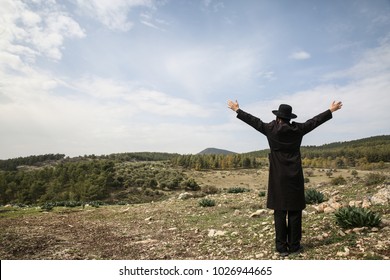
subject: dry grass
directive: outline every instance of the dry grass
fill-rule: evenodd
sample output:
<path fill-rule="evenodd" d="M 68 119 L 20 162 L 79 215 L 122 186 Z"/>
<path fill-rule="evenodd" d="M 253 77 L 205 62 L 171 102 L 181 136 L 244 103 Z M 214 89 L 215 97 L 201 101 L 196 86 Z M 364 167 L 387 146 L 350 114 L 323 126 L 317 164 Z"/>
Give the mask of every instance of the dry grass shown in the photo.
<path fill-rule="evenodd" d="M 165 259 L 278 259 L 279 257 L 274 251 L 274 234 L 272 210 L 256 218 L 249 217 L 253 212 L 264 207 L 266 198 L 258 195 L 260 190 L 265 190 L 268 174 L 266 169 L 258 171 L 254 170 L 212 171 L 208 172 L 189 171 L 187 175 L 196 179 L 199 184 L 217 186 L 222 191 L 207 197 L 216 201 L 215 207 L 199 207 L 199 197 L 186 200 L 177 200 L 178 193 L 172 193 L 170 198 L 164 201 L 135 205 L 92 207 L 68 209 L 59 207 L 48 213 L 35 208 L 0 208 L 0 259 Z M 306 248 L 305 253 L 287 257 L 291 259 L 390 259 L 390 229 L 388 225 L 375 230 L 365 229 L 357 233 L 353 232 L 346 233 L 337 226 L 333 214 L 317 214 L 312 206 L 308 206 L 304 218 L 302 243 Z M 328 195 L 338 190 L 341 201 L 357 200 L 376 191 L 376 186 L 372 187 L 350 183 L 344 186 L 334 186 L 325 184 L 331 180 L 322 171 L 316 170 L 307 185 L 314 187 Z M 373 210 L 381 213 L 384 219 L 390 220 L 390 205 L 373 207 Z M 230 194 L 225 191 L 229 188 L 237 186 L 250 189 L 250 192 Z M 349 171 L 344 170 L 334 173 L 333 177 L 341 175 L 351 182 L 352 178 Z M 212 231 L 220 233 L 211 236 Z M 366 172 L 359 171 L 359 176 Z"/>

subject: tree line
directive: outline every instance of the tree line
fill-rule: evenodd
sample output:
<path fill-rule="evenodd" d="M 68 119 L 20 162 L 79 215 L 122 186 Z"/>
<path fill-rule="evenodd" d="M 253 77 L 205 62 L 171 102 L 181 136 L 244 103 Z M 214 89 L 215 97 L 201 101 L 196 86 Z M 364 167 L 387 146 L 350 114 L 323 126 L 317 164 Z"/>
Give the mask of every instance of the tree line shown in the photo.
<path fill-rule="evenodd" d="M 173 166 L 180 167 L 188 169 L 203 170 L 214 169 L 223 169 L 246 168 L 256 168 L 261 165 L 261 161 L 257 160 L 256 156 L 251 156 L 240 154 L 219 155 L 215 154 L 193 155 L 180 155 L 170 160 Z"/>
<path fill-rule="evenodd" d="M 86 161 L 62 163 L 55 166 L 48 166 L 34 170 L 14 171 L 0 171 L 0 204 L 12 203 L 31 204 L 37 204 L 49 201 L 64 201 L 68 200 L 81 201 L 90 201 L 99 200 L 107 198 L 112 190 L 121 185 L 115 178 L 115 173 L 114 162 L 103 160 L 96 160 L 92 161 Z"/>

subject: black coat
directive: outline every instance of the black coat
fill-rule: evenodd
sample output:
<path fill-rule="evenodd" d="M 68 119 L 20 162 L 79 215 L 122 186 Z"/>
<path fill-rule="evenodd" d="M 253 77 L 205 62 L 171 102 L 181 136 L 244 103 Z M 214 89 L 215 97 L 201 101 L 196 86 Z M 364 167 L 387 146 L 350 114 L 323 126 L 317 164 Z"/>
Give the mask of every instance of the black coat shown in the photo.
<path fill-rule="evenodd" d="M 332 119 L 332 112 L 328 110 L 303 123 L 292 122 L 292 123 L 278 123 L 274 120 L 268 124 L 240 109 L 237 112 L 237 117 L 257 130 L 266 136 L 270 147 L 269 162 L 270 163 L 267 202 L 267 208 L 278 210 L 301 210 L 306 207 L 304 191 L 304 180 L 301 160 L 300 147 L 303 136 L 328 120 Z"/>

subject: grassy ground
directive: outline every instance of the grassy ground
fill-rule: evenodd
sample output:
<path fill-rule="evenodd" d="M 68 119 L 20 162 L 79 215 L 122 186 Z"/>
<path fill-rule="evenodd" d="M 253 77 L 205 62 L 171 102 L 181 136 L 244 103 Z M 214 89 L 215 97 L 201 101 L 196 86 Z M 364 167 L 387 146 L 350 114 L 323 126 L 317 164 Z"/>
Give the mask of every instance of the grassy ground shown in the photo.
<path fill-rule="evenodd" d="M 58 207 L 50 212 L 44 212 L 37 208 L 0 207 L 0 259 L 195 259 L 280 259 L 274 250 L 274 231 L 272 211 L 267 210 L 254 219 L 251 214 L 265 206 L 265 196 L 259 196 L 259 191 L 266 190 L 268 170 L 255 170 L 212 171 L 208 172 L 190 171 L 187 175 L 196 179 L 202 186 L 209 185 L 218 187 L 221 192 L 206 197 L 215 201 L 215 207 L 199 207 L 199 197 L 182 200 L 177 199 L 179 193 L 172 193 L 169 199 L 162 201 L 135 205 L 68 208 Z M 387 223 L 376 229 L 367 228 L 346 231 L 336 225 L 334 214 L 317 213 L 310 204 L 304 212 L 302 244 L 306 247 L 303 253 L 286 257 L 292 259 L 390 259 L 390 228 Z M 343 186 L 334 186 L 327 183 L 333 178 L 328 178 L 324 171 L 314 170 L 307 187 L 316 188 L 329 197 L 336 192 L 341 202 L 346 203 L 368 197 L 377 192 L 380 186 L 366 186 L 360 183 L 354 183 L 350 171 L 344 170 L 334 173 L 333 177 L 341 175 L 349 182 Z M 370 209 L 381 214 L 384 221 L 390 220 L 390 208 L 388 204 L 383 206 L 372 206 Z M 228 193 L 227 189 L 237 186 L 244 187 L 251 191 L 236 194 Z M 366 172 L 360 171 L 358 176 L 363 177 Z"/>

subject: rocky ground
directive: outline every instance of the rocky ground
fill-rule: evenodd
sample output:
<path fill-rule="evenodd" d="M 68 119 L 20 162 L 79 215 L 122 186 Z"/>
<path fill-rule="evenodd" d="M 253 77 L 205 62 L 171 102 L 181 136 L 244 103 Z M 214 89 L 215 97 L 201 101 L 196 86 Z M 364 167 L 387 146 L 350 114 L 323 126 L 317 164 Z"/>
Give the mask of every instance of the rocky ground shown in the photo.
<path fill-rule="evenodd" d="M 217 186 L 220 192 L 206 196 L 216 202 L 214 207 L 199 207 L 200 196 L 193 193 L 188 194 L 172 193 L 169 199 L 158 202 L 134 205 L 69 208 L 58 207 L 49 213 L 37 208 L 0 207 L 0 259 L 7 259 L 191 259 L 195 260 L 220 259 L 282 259 L 274 250 L 274 231 L 272 210 L 264 209 L 266 196 L 260 196 L 259 192 L 266 189 L 267 170 L 234 170 L 236 171 L 188 172 L 203 186 Z M 344 259 L 390 259 L 390 186 L 385 183 L 368 187 L 361 180 L 353 179 L 348 171 L 341 171 L 340 175 L 347 178 L 347 184 L 340 186 L 333 186 L 321 170 L 315 170 L 307 186 L 315 188 L 325 194 L 327 201 L 319 205 L 308 205 L 304 212 L 303 225 L 303 244 L 306 250 L 302 253 L 288 256 L 287 259 L 321 260 Z M 382 224 L 375 228 L 356 228 L 345 230 L 336 225 L 334 214 L 337 208 L 348 205 L 354 205 L 367 208 L 382 215 Z M 233 194 L 227 192 L 228 187 L 239 186 L 249 189 L 248 192 Z M 359 176 L 363 177 L 365 173 L 359 171 Z"/>

